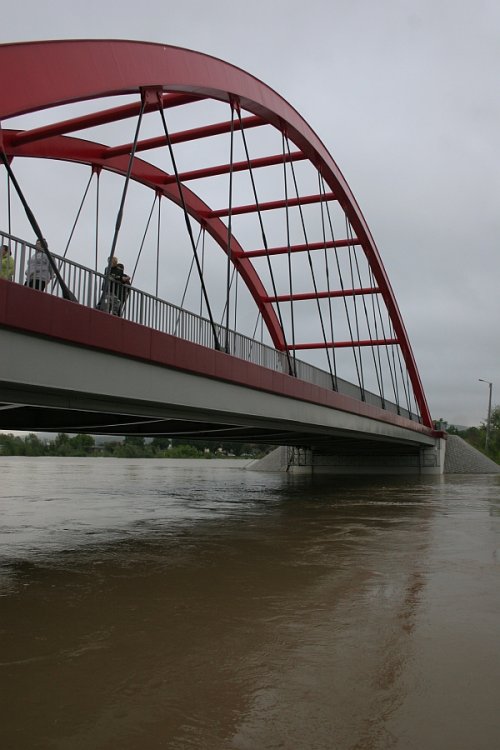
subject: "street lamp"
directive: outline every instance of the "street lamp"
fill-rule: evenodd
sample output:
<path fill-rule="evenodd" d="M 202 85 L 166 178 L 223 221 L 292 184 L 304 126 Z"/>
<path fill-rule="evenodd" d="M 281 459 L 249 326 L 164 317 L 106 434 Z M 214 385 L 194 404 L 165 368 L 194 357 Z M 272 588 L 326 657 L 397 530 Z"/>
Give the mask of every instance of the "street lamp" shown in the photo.
<path fill-rule="evenodd" d="M 487 381 L 482 379 L 477 379 L 481 382 L 486 383 L 489 387 L 489 391 L 488 412 L 486 430 L 485 449 L 487 452 L 488 447 L 490 432 L 490 421 L 491 413 L 492 391 L 492 382 Z"/>

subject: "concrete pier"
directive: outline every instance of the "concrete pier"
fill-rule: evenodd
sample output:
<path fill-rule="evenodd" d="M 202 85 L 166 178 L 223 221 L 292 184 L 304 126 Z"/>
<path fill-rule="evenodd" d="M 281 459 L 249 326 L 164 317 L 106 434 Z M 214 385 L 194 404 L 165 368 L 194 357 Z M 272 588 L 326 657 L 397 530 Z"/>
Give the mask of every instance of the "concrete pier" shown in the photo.
<path fill-rule="evenodd" d="M 437 438 L 433 447 L 416 447 L 410 448 L 387 443 L 368 443 L 368 441 L 347 441 L 343 444 L 339 442 L 333 448 L 312 449 L 279 447 L 260 460 L 253 462 L 246 467 L 250 470 L 261 471 L 346 475 L 409 474 L 415 475 L 460 473 L 467 474 L 489 474 L 500 473 L 500 466 L 458 436 L 450 435 L 445 438 Z"/>

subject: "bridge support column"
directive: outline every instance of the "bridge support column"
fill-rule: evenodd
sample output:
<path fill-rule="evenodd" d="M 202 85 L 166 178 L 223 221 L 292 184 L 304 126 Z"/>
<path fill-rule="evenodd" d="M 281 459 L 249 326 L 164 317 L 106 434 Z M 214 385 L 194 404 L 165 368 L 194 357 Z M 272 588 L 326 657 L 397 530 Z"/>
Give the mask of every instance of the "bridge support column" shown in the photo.
<path fill-rule="evenodd" d="M 442 438 L 436 438 L 434 446 L 420 448 L 420 474 L 443 474 L 446 454 L 446 440 Z"/>
<path fill-rule="evenodd" d="M 297 474 L 374 475 L 388 474 L 415 475 L 442 474 L 444 469 L 446 442 L 443 438 L 436 438 L 434 445 L 424 447 L 414 446 L 404 446 L 382 442 L 368 444 L 364 441 L 356 445 L 349 441 L 344 445 L 337 445 L 333 448 L 313 449 L 309 448 L 285 447 L 278 448 L 262 460 L 249 467 L 255 470 L 270 471 L 286 471 Z"/>

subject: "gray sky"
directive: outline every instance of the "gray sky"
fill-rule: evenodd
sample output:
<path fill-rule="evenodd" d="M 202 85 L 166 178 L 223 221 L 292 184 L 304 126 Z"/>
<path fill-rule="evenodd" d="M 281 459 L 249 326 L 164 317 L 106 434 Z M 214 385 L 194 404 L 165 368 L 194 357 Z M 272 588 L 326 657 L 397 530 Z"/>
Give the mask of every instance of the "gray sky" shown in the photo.
<path fill-rule="evenodd" d="M 45 3 L 19 0 L 3 9 L 0 42 L 66 38 L 122 38 L 166 43 L 206 52 L 241 67 L 274 88 L 297 109 L 324 142 L 346 178 L 372 231 L 405 321 L 433 417 L 460 424 L 477 424 L 486 418 L 488 389 L 478 378 L 493 381 L 493 404 L 500 402 L 499 316 L 500 236 L 500 102 L 499 91 L 500 55 L 500 6 L 495 1 L 406 0 L 272 0 L 217 0 L 211 3 L 204 0 L 120 2 L 56 0 Z"/>

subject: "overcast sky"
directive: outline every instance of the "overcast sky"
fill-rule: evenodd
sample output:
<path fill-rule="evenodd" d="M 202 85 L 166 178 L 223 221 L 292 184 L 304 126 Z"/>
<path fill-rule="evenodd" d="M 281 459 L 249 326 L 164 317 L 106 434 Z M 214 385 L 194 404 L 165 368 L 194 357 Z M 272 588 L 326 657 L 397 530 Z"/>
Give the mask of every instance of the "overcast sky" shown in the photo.
<path fill-rule="evenodd" d="M 500 403 L 499 315 L 500 241 L 500 43 L 500 4 L 492 0 L 307 0 L 248 0 L 184 0 L 180 3 L 167 0 L 109 1 L 19 0 L 4 7 L 0 32 L 1 43 L 43 39 L 78 38 L 123 38 L 174 44 L 207 53 L 239 66 L 274 88 L 300 112 L 326 145 L 347 180 L 370 227 L 396 295 L 407 328 L 433 417 L 459 424 L 478 424 L 487 417 L 488 387 L 477 379 L 493 381 L 493 404 Z"/>

